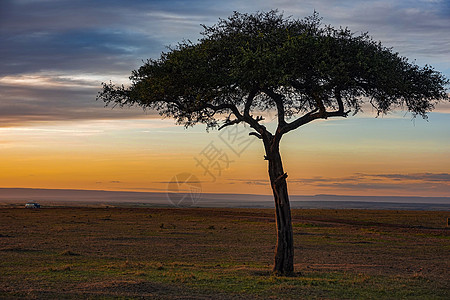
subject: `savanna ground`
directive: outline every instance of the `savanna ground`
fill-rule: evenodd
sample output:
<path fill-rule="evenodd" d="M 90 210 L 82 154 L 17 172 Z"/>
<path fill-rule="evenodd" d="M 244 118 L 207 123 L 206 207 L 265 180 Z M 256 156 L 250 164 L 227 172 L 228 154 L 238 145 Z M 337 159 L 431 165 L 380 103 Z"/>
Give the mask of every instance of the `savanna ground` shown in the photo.
<path fill-rule="evenodd" d="M 144 208 L 46 208 L 40 209 L 0 208 L 0 299 L 44 298 L 61 299 L 120 299 L 137 298 L 160 299 L 397 299 L 450 299 L 449 265 L 450 251 L 450 231 L 446 226 L 450 212 L 411 211 L 339 210 L 293 210 L 296 265 L 297 277 L 272 277 L 270 273 L 276 236 L 273 211 L 268 209 Z"/>

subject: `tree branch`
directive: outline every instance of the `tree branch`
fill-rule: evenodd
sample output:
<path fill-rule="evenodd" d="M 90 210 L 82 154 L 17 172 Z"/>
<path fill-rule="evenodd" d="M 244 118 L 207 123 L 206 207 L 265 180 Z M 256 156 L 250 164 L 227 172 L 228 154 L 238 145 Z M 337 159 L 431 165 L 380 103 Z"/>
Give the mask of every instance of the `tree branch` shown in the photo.
<path fill-rule="evenodd" d="M 254 91 L 250 92 L 247 99 L 244 109 L 244 114 L 241 114 L 238 109 L 234 104 L 228 103 L 217 105 L 215 105 L 208 103 L 205 104 L 205 108 L 209 108 L 216 112 L 227 109 L 233 113 L 236 118 L 235 120 L 230 120 L 220 127 L 219 130 L 227 126 L 237 124 L 241 122 L 245 122 L 249 124 L 261 137 L 268 133 L 267 129 L 262 125 L 258 122 L 264 119 L 262 117 L 258 117 L 255 119 L 249 114 L 250 110 L 251 104 L 253 100 L 257 93 L 255 89 Z"/>
<path fill-rule="evenodd" d="M 245 104 L 244 111 L 244 116 L 250 116 L 250 114 L 249 114 L 251 106 L 253 102 L 253 100 L 257 93 L 257 92 L 256 88 L 249 93 L 247 100 Z"/>
<path fill-rule="evenodd" d="M 283 173 L 283 174 L 276 178 L 273 183 L 276 184 L 277 184 L 281 181 L 286 179 L 288 177 L 287 173 Z"/>
<path fill-rule="evenodd" d="M 261 116 L 257 116 L 255 120 L 251 114 L 250 116 L 250 109 L 254 99 L 258 92 L 258 91 L 255 87 L 249 94 L 245 103 L 244 111 L 243 118 L 244 116 L 244 121 L 248 123 L 252 128 L 256 130 L 260 137 L 262 138 L 262 134 L 268 130 L 262 125 L 258 123 L 263 120 L 265 119 Z"/>
<path fill-rule="evenodd" d="M 347 117 L 347 115 L 351 112 L 349 111 L 345 111 L 338 109 L 340 110 L 330 112 L 324 111 L 321 112 L 320 109 L 316 108 L 316 109 L 300 117 L 292 122 L 288 123 L 283 127 L 281 129 L 281 134 L 284 134 L 310 122 L 317 119 L 326 119 L 330 117 Z"/>
<path fill-rule="evenodd" d="M 221 105 L 215 105 L 208 103 L 207 103 L 203 106 L 206 108 L 208 108 L 216 112 L 227 109 L 231 111 L 231 113 L 235 115 L 236 120 L 240 122 L 245 121 L 244 116 L 240 113 L 238 108 L 233 104 L 229 103 L 219 104 Z M 234 123 L 232 124 L 236 124 L 238 123 Z M 229 116 L 228 119 L 229 121 Z"/>
<path fill-rule="evenodd" d="M 260 116 L 257 116 L 255 120 L 257 122 L 261 122 L 259 121 L 265 120 L 264 117 Z"/>
<path fill-rule="evenodd" d="M 265 91 L 263 92 L 269 96 L 269 97 L 273 99 L 276 104 L 277 108 L 277 112 L 278 122 L 279 126 L 283 127 L 286 123 L 285 118 L 285 111 L 283 101 L 283 96 L 279 94 L 274 92 L 273 90 L 266 88 L 262 90 Z"/>
<path fill-rule="evenodd" d="M 330 117 L 347 117 L 350 111 L 344 111 L 344 105 L 341 94 L 340 89 L 335 88 L 334 94 L 338 105 L 338 110 L 330 112 L 326 110 L 323 100 L 316 94 L 314 92 L 313 97 L 316 103 L 316 107 L 315 109 L 300 117 L 292 122 L 284 124 L 286 126 L 281 127 L 280 134 L 282 135 L 290 131 L 297 129 L 297 128 L 310 122 L 317 119 L 326 119 Z"/>
<path fill-rule="evenodd" d="M 256 132 L 251 132 L 250 131 L 249 136 L 253 136 L 252 135 L 257 137 L 258 139 L 262 139 L 263 138 L 262 135 Z"/>
<path fill-rule="evenodd" d="M 318 93 L 313 91 L 312 95 L 318 109 L 318 113 L 320 116 L 321 117 L 325 119 L 327 118 L 327 114 L 326 109 L 324 105 L 323 101 L 320 96 L 320 95 L 316 94 Z"/>
<path fill-rule="evenodd" d="M 341 96 L 340 91 L 337 87 L 335 90 L 335 97 L 338 103 L 338 111 L 343 113 L 344 111 L 344 106 Z"/>
<path fill-rule="evenodd" d="M 228 103 L 221 104 L 219 105 L 215 105 L 208 103 L 206 103 L 203 107 L 211 109 L 216 112 L 221 110 L 228 109 L 235 113 L 235 110 L 238 111 L 236 106 L 232 104 Z M 240 116 L 240 113 L 239 114 Z"/>
<path fill-rule="evenodd" d="M 226 119 L 223 125 L 218 128 L 218 130 L 220 130 L 224 128 L 225 127 L 241 123 L 242 121 L 238 119 L 230 120 L 229 118 L 227 119 Z"/>

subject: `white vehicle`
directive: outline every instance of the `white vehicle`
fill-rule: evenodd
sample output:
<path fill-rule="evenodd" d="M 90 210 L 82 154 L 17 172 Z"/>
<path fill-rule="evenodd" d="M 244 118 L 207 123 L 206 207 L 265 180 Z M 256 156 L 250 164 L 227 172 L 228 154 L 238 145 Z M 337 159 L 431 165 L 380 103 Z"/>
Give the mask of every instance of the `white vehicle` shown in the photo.
<path fill-rule="evenodd" d="M 25 204 L 25 208 L 40 208 L 40 204 L 39 204 L 35 202 L 30 202 Z"/>

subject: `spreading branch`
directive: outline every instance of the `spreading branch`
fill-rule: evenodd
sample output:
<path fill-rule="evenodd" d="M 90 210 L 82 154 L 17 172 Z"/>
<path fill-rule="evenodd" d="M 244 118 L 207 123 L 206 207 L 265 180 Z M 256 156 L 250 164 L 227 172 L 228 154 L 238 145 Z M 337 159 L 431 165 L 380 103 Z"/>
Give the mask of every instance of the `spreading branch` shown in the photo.
<path fill-rule="evenodd" d="M 350 112 L 351 111 L 345 111 L 338 109 L 337 111 L 333 111 L 329 112 L 325 110 L 326 111 L 322 111 L 318 108 L 298 118 L 292 122 L 286 124 L 285 126 L 281 127 L 281 132 L 279 132 L 283 135 L 304 125 L 318 119 L 326 119 L 332 117 L 347 117 Z"/>

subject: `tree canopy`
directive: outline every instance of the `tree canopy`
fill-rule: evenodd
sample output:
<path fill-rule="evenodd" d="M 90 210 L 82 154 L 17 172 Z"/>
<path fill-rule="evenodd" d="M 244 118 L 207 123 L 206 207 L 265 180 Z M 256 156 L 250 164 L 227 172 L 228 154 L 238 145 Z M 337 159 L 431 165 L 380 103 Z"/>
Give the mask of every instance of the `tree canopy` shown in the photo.
<path fill-rule="evenodd" d="M 400 107 L 423 117 L 434 108 L 435 102 L 449 99 L 445 89 L 448 80 L 430 66 L 420 67 L 375 41 L 366 33 L 356 35 L 346 28 L 336 29 L 330 26 L 322 26 L 318 13 L 301 20 L 286 18 L 276 11 L 248 15 L 235 12 L 229 19 L 220 19 L 216 25 L 203 27 L 202 38 L 196 43 L 185 41 L 170 49 L 158 59 L 150 59 L 130 76 L 131 86 L 127 87 L 104 84 L 99 99 L 121 105 L 137 105 L 159 111 L 162 116 L 175 118 L 179 124 L 189 126 L 203 122 L 209 127 L 217 127 L 246 122 L 261 135 L 260 118 L 251 114 L 270 110 L 277 111 L 280 133 L 285 133 L 313 120 L 321 118 L 342 117 L 359 112 L 364 101 L 370 102 L 377 112 L 383 114 L 396 107 Z"/>

